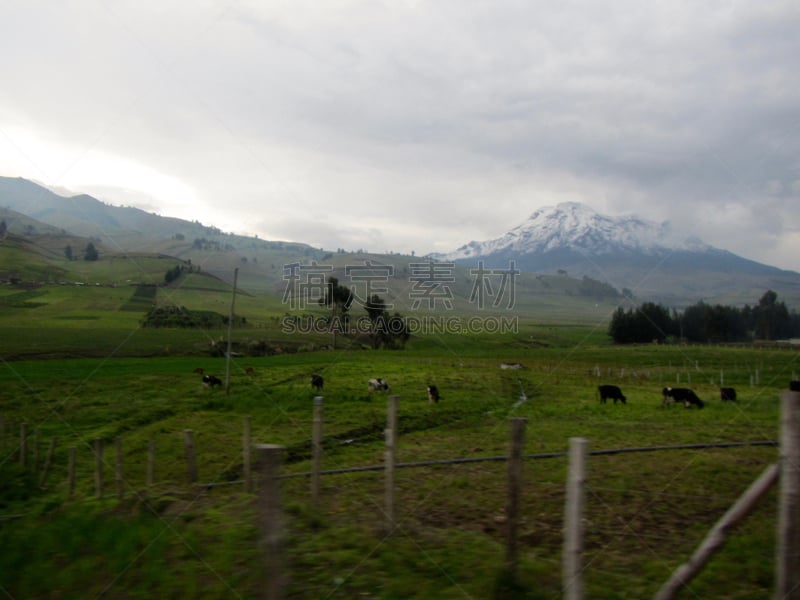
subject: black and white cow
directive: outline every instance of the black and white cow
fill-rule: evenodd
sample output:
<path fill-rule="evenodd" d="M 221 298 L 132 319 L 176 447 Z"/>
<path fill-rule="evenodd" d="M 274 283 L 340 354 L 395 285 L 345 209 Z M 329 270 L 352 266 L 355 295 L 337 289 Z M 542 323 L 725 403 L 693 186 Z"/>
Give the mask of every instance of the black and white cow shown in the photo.
<path fill-rule="evenodd" d="M 704 408 L 704 402 L 698 397 L 694 391 L 688 388 L 678 388 L 666 387 L 668 388 L 663 388 L 662 393 L 663 398 L 662 403 L 662 407 L 673 403 L 682 402 L 685 408 L 689 408 L 693 405 L 695 405 L 699 408 Z"/>
<path fill-rule="evenodd" d="M 311 374 L 311 385 L 316 391 L 320 391 L 323 389 L 324 381 L 323 377 L 317 374 Z"/>
<path fill-rule="evenodd" d="M 387 391 L 390 389 L 388 383 L 384 379 L 380 378 L 373 378 L 368 380 L 368 389 L 370 392 L 377 391 Z"/>
<path fill-rule="evenodd" d="M 613 399 L 615 404 L 619 401 L 626 405 L 626 398 L 619 387 L 615 385 L 600 385 L 598 388 L 599 398 L 602 403 L 606 403 L 607 399 Z"/>
<path fill-rule="evenodd" d="M 436 385 L 429 385 L 427 388 L 427 393 L 429 401 L 433 403 L 438 403 L 440 399 L 439 391 Z"/>
<path fill-rule="evenodd" d="M 731 387 L 720 387 L 720 399 L 723 401 L 736 401 L 737 397 L 735 388 Z"/>
<path fill-rule="evenodd" d="M 222 385 L 222 381 L 214 375 L 203 375 L 202 381 L 205 387 L 213 387 Z"/>

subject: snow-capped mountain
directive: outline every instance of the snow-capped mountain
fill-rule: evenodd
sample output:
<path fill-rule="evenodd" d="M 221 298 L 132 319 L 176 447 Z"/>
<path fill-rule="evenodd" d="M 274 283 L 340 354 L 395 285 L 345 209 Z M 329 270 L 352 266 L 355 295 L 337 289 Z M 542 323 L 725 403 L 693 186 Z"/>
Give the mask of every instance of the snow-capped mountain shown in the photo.
<path fill-rule="evenodd" d="M 456 260 L 489 256 L 498 253 L 532 254 L 572 249 L 578 252 L 599 255 L 620 252 L 632 252 L 650 254 L 679 250 L 697 252 L 710 251 L 714 248 L 693 237 L 682 238 L 673 232 L 668 222 L 658 223 L 634 216 L 614 217 L 601 215 L 588 206 L 577 202 L 568 202 L 537 210 L 523 223 L 497 239 L 481 242 L 473 241 L 450 253 L 434 255 L 439 260 Z"/>
<path fill-rule="evenodd" d="M 612 217 L 600 214 L 588 206 L 574 201 L 537 210 L 523 223 L 496 239 L 485 241 L 472 241 L 451 252 L 430 255 L 436 260 L 470 264 L 481 262 L 488 267 L 505 268 L 513 261 L 516 268 L 529 272 L 542 273 L 565 272 L 574 277 L 586 276 L 605 282 L 620 290 L 628 287 L 637 297 L 667 302 L 676 302 L 739 298 L 744 302 L 754 302 L 765 290 L 778 288 L 796 293 L 800 290 L 800 274 L 758 263 L 704 243 L 697 238 L 678 235 L 668 222 L 658 223 L 635 216 Z"/>

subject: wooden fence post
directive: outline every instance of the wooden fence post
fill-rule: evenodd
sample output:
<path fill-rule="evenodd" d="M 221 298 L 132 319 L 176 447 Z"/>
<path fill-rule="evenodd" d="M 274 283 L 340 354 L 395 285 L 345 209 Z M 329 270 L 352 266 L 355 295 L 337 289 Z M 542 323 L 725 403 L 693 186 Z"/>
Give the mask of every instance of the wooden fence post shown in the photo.
<path fill-rule="evenodd" d="M 20 465 L 25 469 L 28 465 L 28 456 L 27 433 L 27 423 L 20 423 L 20 453 L 19 457 Z"/>
<path fill-rule="evenodd" d="M 52 463 L 57 439 L 55 437 L 51 439 L 43 468 L 41 477 L 40 482 L 40 487 L 44 489 L 46 482 Z"/>
<path fill-rule="evenodd" d="M 124 486 L 122 442 L 121 437 L 117 436 L 115 440 L 116 461 L 115 462 L 115 477 L 117 488 L 117 496 L 118 500 L 124 500 Z"/>
<path fill-rule="evenodd" d="M 323 412 L 323 397 L 318 396 L 314 398 L 314 409 L 312 439 L 312 464 L 311 487 L 311 501 L 314 508 L 318 507 L 320 487 L 320 475 L 322 450 Z"/>
<path fill-rule="evenodd" d="M 582 600 L 584 594 L 583 573 L 583 536 L 584 532 L 583 519 L 585 501 L 586 459 L 588 452 L 588 441 L 583 438 L 571 438 L 569 448 L 569 465 L 565 512 L 565 534 L 563 554 L 563 579 L 562 583 L 565 600 Z"/>
<path fill-rule="evenodd" d="M 399 396 L 393 395 L 388 398 L 387 423 L 387 427 L 385 431 L 385 436 L 386 448 L 384 456 L 385 478 L 385 502 L 386 524 L 387 533 L 393 531 L 396 521 L 395 482 L 396 449 L 397 443 L 397 424 L 398 402 Z"/>
<path fill-rule="evenodd" d="M 726 540 L 730 531 L 753 511 L 759 501 L 777 481 L 779 473 L 778 465 L 771 465 L 765 469 L 761 475 L 723 516 L 715 525 L 687 562 L 674 571 L 671 578 L 661 587 L 654 600 L 671 600 L 699 573 L 712 557 L 722 546 Z"/>
<path fill-rule="evenodd" d="M 260 489 L 260 524 L 264 551 L 266 582 L 263 597 L 267 600 L 281 600 L 286 583 L 282 553 L 282 517 L 280 504 L 279 483 L 278 475 L 284 447 L 270 444 L 256 444 L 257 459 L 261 476 Z"/>
<path fill-rule="evenodd" d="M 508 528 L 507 535 L 506 565 L 509 573 L 513 578 L 516 572 L 518 559 L 517 545 L 522 473 L 522 461 L 524 445 L 524 436 L 527 419 L 519 417 L 511 418 L 511 445 L 508 468 L 508 494 L 506 515 Z"/>
<path fill-rule="evenodd" d="M 32 471 L 34 474 L 38 474 L 39 465 L 40 459 L 40 444 L 41 432 L 39 427 L 34 428 L 33 458 L 32 459 Z"/>
<path fill-rule="evenodd" d="M 147 465 L 146 472 L 146 483 L 147 487 L 151 487 L 154 483 L 155 465 L 155 461 L 156 443 L 154 438 L 150 438 L 148 445 Z"/>
<path fill-rule="evenodd" d="M 245 416 L 243 422 L 242 458 L 243 460 L 243 479 L 246 493 L 252 492 L 253 488 L 252 482 L 251 461 L 251 453 L 252 449 L 251 436 L 251 416 Z"/>
<path fill-rule="evenodd" d="M 187 429 L 184 432 L 184 443 L 187 461 L 189 482 L 193 484 L 197 482 L 198 478 L 193 430 Z"/>
<path fill-rule="evenodd" d="M 777 561 L 776 586 L 775 597 L 784 600 L 800 600 L 800 392 L 785 391 L 781 395 L 780 458 L 780 486 Z"/>
<path fill-rule="evenodd" d="M 69 447 L 68 470 L 68 494 L 71 499 L 74 496 L 75 484 L 76 458 L 76 447 Z"/>
<path fill-rule="evenodd" d="M 103 444 L 102 439 L 96 439 L 94 443 L 95 455 L 95 491 L 97 499 L 101 499 L 103 495 Z"/>

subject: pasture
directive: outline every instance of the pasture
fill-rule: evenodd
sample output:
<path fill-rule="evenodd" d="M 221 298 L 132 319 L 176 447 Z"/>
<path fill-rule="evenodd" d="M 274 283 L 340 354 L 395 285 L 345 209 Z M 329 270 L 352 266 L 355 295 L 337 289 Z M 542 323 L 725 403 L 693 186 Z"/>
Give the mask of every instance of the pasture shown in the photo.
<path fill-rule="evenodd" d="M 526 417 L 525 454 L 564 452 L 571 437 L 587 437 L 591 450 L 777 439 L 779 394 L 798 370 L 798 353 L 787 350 L 685 346 L 611 347 L 591 328 L 525 324 L 519 336 L 449 336 L 414 340 L 404 351 L 330 350 L 233 359 L 230 390 L 203 388 L 196 367 L 224 378 L 225 360 L 200 353 L 189 357 L 60 359 L 4 362 L 0 367 L 0 416 L 3 420 L 0 511 L 0 587 L 9 597 L 258 598 L 263 582 L 256 499 L 242 487 L 242 421 L 251 420 L 253 442 L 285 445 L 281 497 L 285 513 L 284 557 L 289 598 L 559 598 L 566 458 L 524 460 L 519 570 L 514 578 L 504 569 L 507 465 L 499 460 L 397 469 L 398 525 L 391 533 L 383 528 L 383 479 L 380 470 L 323 475 L 319 505 L 310 504 L 309 480 L 314 372 L 324 377 L 323 469 L 377 466 L 383 461 L 387 394 L 367 392 L 370 377 L 384 377 L 399 398 L 399 462 L 503 456 L 509 452 L 509 418 Z M 588 598 L 650 598 L 676 567 L 685 561 L 713 524 L 777 455 L 774 447 L 748 446 L 735 448 L 650 452 L 592 457 L 589 461 L 585 576 Z M 768 598 L 773 588 L 777 495 L 771 493 L 687 591 L 687 598 Z M 694 389 L 707 405 L 703 409 L 661 408 L 661 388 L 677 384 Z M 23 421 L 40 442 L 38 473 L 18 465 L 18 430 Z M 216 486 L 191 486 L 187 481 L 183 436 L 186 429 L 194 431 L 200 483 Z M 102 499 L 95 498 L 93 442 L 105 441 L 106 490 Z M 595 389 L 602 382 L 621 386 L 628 404 L 599 404 Z M 125 498 L 116 499 L 113 442 L 119 438 L 123 448 Z M 39 488 L 44 449 L 55 438 L 55 454 L 44 488 Z M 76 488 L 69 497 L 66 474 L 69 448 L 76 448 Z M 155 482 L 147 486 L 145 471 L 149 441 L 156 446 Z M 722 403 L 717 394 L 721 381 L 737 389 L 738 401 Z M 443 397 L 437 405 L 427 402 L 426 385 L 435 384 Z M 521 370 L 500 370 L 503 362 L 524 364 Z"/>

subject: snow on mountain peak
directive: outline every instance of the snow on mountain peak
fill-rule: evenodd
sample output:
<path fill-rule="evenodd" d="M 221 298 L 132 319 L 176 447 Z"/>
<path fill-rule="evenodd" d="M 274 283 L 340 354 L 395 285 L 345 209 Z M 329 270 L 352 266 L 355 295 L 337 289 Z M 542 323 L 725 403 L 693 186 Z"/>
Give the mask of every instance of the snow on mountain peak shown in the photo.
<path fill-rule="evenodd" d="M 482 242 L 474 241 L 438 258 L 452 260 L 484 256 L 498 252 L 510 252 L 518 254 L 543 253 L 559 249 L 568 249 L 595 255 L 623 251 L 651 254 L 667 250 L 685 250 L 702 251 L 712 248 L 695 238 L 681 238 L 673 232 L 668 222 L 658 223 L 633 216 L 612 217 L 600 214 L 587 205 L 576 202 L 564 202 L 554 206 L 543 207 L 532 213 L 528 219 L 499 238 Z"/>

